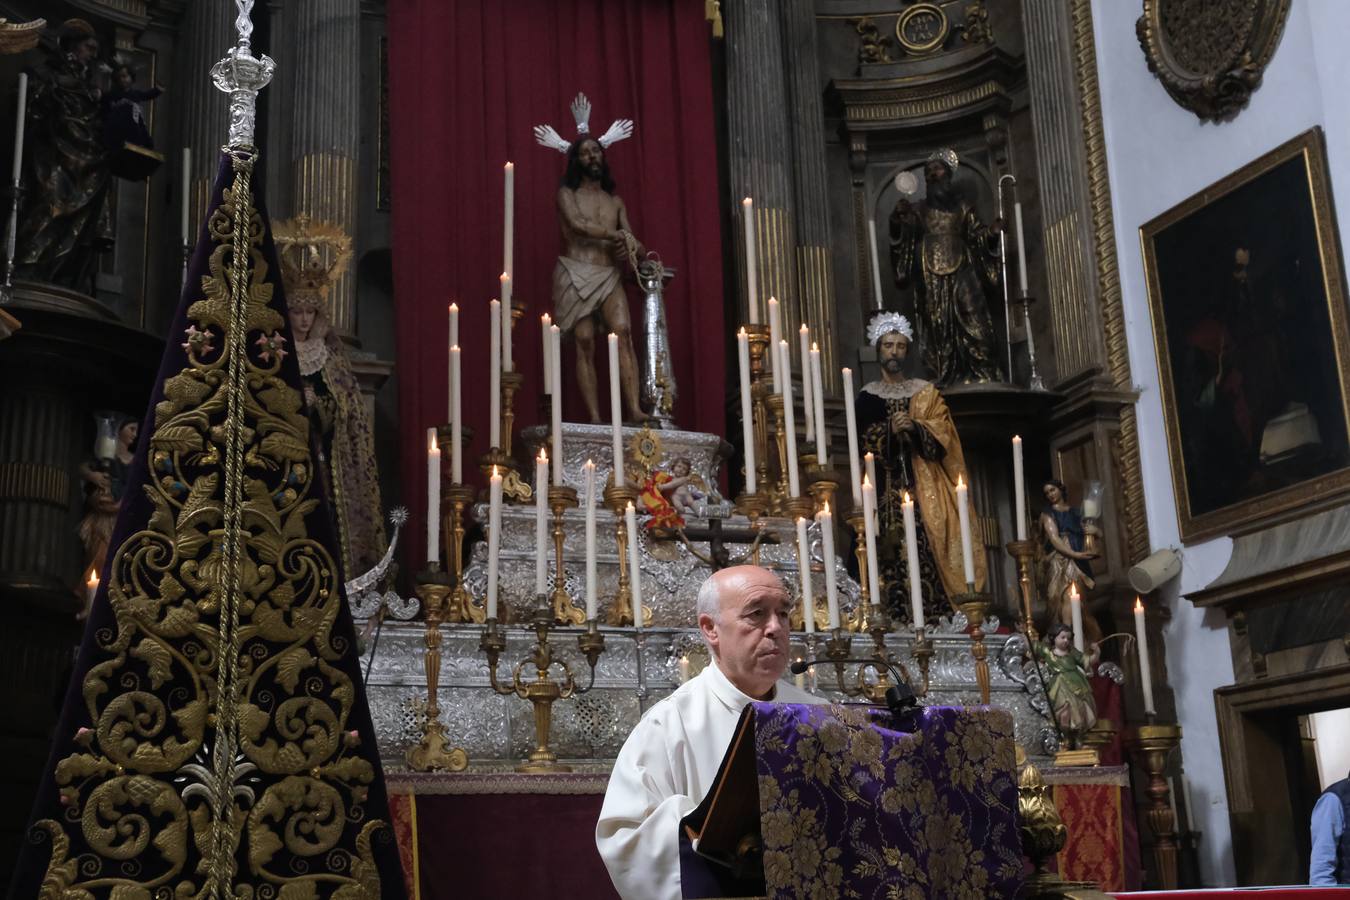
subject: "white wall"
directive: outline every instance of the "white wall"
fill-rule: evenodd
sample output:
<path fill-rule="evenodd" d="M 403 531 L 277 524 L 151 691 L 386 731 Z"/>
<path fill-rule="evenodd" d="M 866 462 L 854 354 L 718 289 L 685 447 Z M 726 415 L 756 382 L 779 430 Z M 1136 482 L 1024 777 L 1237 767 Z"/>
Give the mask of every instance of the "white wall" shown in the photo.
<path fill-rule="evenodd" d="M 1326 128 L 1333 191 L 1340 187 L 1337 210 L 1343 229 L 1350 226 L 1350 172 L 1350 106 L 1343 98 L 1350 84 L 1350 59 L 1342 40 L 1350 31 L 1350 4 L 1342 0 L 1298 0 L 1292 6 L 1279 47 L 1252 102 L 1235 120 L 1221 125 L 1205 124 L 1172 101 L 1148 69 L 1134 31 L 1141 4 L 1122 0 L 1092 0 L 1097 59 L 1132 376 L 1140 392 L 1138 423 L 1147 514 L 1153 548 L 1180 545 L 1138 230 L 1143 223 L 1314 124 Z M 1196 809 L 1196 826 L 1202 833 L 1200 848 L 1202 878 L 1211 886 L 1234 883 L 1228 815 L 1212 690 L 1234 681 L 1224 616 L 1198 610 L 1179 596 L 1208 584 L 1224 569 L 1231 553 L 1231 540 L 1222 538 L 1185 547 L 1182 576 L 1164 592 L 1173 617 L 1165 631 L 1168 672 L 1184 733 L 1182 751 Z"/>
<path fill-rule="evenodd" d="M 1315 740 L 1315 752 L 1319 775 L 1320 786 L 1324 790 L 1332 784 L 1346 778 L 1350 768 L 1350 708 L 1344 708 L 1309 715 L 1311 733 Z"/>

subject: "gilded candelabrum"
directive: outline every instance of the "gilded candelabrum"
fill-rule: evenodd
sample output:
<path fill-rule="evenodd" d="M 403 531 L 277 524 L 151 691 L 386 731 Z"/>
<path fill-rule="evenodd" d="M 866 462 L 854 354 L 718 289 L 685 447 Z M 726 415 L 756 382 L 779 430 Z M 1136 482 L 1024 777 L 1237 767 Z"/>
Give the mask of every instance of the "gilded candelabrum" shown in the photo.
<path fill-rule="evenodd" d="M 982 704 L 988 705 L 990 701 L 990 672 L 987 656 L 983 626 L 991 604 L 990 594 L 976 591 L 974 584 L 967 584 L 967 591 L 953 598 L 955 604 L 964 615 L 971 628 L 971 654 L 975 661 L 976 680 L 980 690 Z"/>
<path fill-rule="evenodd" d="M 855 534 L 855 554 L 858 566 L 860 591 L 859 601 L 857 606 L 848 618 L 847 626 L 851 631 L 860 632 L 868 631 L 872 607 L 874 600 L 871 589 L 867 575 L 868 571 L 868 560 L 864 530 L 865 524 L 861 509 L 855 509 L 846 521 Z"/>
<path fill-rule="evenodd" d="M 1032 569 L 1037 544 L 1030 540 L 1010 541 L 1006 546 L 1009 553 L 1017 560 L 1018 578 L 1024 633 L 1029 643 L 1034 646 L 1039 637 L 1034 625 L 1033 614 L 1035 595 L 1035 586 Z"/>
<path fill-rule="evenodd" d="M 832 469 L 824 468 L 816 464 L 814 455 L 803 456 L 804 470 L 808 483 L 808 489 L 814 502 L 812 514 L 822 512 L 827 504 L 832 511 L 838 510 L 835 498 L 839 487 L 838 474 Z"/>
<path fill-rule="evenodd" d="M 441 655 L 442 636 L 440 627 L 445 613 L 445 600 L 450 593 L 449 578 L 437 569 L 422 574 L 415 590 L 425 610 L 425 645 L 424 664 L 427 686 L 427 697 L 421 741 L 407 752 L 406 759 L 411 768 L 418 771 L 460 771 L 468 767 L 467 753 L 461 748 L 451 746 L 443 724 L 439 718 L 438 689 Z"/>
<path fill-rule="evenodd" d="M 516 772 L 535 774 L 569 772 L 572 768 L 558 763 L 556 754 L 549 747 L 552 706 L 556 701 L 588 692 L 594 685 L 596 663 L 606 648 L 595 619 L 586 622 L 586 629 L 578 638 L 578 646 L 585 657 L 591 674 L 585 687 L 578 687 L 568 662 L 556 658 L 548 634 L 554 626 L 554 617 L 549 595 L 538 594 L 530 622 L 536 637 L 530 656 L 514 665 L 510 684 L 502 685 L 498 677 L 498 661 L 506 646 L 505 634 L 496 619 L 487 619 L 479 647 L 487 656 L 490 684 L 496 693 L 507 696 L 513 695 L 529 701 L 533 705 L 536 745 L 525 761 L 516 766 Z M 535 672 L 533 679 L 525 678 L 525 666 L 534 666 Z M 556 666 L 560 673 L 557 681 L 551 674 Z"/>
<path fill-rule="evenodd" d="M 735 507 L 738 512 L 750 520 L 753 525 L 761 517 L 767 515 L 769 508 L 769 496 L 759 492 L 752 494 L 743 492 L 735 498 Z"/>
<path fill-rule="evenodd" d="M 452 483 L 442 488 L 443 501 L 448 502 L 448 511 L 442 528 L 446 543 L 444 557 L 451 561 L 452 569 L 450 573 L 453 589 L 445 621 L 452 623 L 472 622 L 479 623 L 485 621 L 485 612 L 481 604 L 476 603 L 465 588 L 463 578 L 464 569 L 463 550 L 467 512 L 475 497 L 475 489 L 469 485 Z"/>
<path fill-rule="evenodd" d="M 514 403 L 515 397 L 523 383 L 523 374 L 514 370 L 501 372 L 501 440 L 503 453 L 508 457 L 512 456 L 514 421 Z"/>
<path fill-rule="evenodd" d="M 926 696 L 930 686 L 930 668 L 935 652 L 932 642 L 923 628 L 915 628 L 912 647 L 912 654 L 919 666 L 922 682 L 922 689 L 918 692 L 920 696 Z"/>
<path fill-rule="evenodd" d="M 617 593 L 606 617 L 606 624 L 617 627 L 632 626 L 635 622 L 628 565 L 627 532 L 625 513 L 628 503 L 636 504 L 640 495 L 638 490 L 631 485 L 619 487 L 611 483 L 604 489 L 603 498 L 605 504 L 615 517 L 615 535 L 619 561 L 619 580 Z M 649 624 L 651 619 L 651 609 L 643 605 L 643 624 Z"/>
<path fill-rule="evenodd" d="M 577 491 L 570 486 L 553 484 L 548 487 L 549 506 L 552 512 L 555 559 L 555 583 L 552 598 L 552 606 L 555 623 L 563 625 L 578 625 L 586 621 L 585 612 L 574 606 L 565 586 L 564 543 L 565 535 L 564 516 L 567 509 L 579 507 Z"/>
<path fill-rule="evenodd" d="M 504 499 L 520 503 L 528 502 L 534 496 L 531 487 L 521 479 L 517 462 L 507 451 L 499 447 L 493 447 L 479 458 L 479 467 L 484 476 L 485 484 L 489 480 L 494 468 L 499 471 L 503 479 L 502 491 Z M 484 487 L 484 501 L 488 489 Z"/>
<path fill-rule="evenodd" d="M 770 329 L 766 324 L 743 325 L 748 337 L 752 387 L 751 388 L 754 425 L 756 465 L 759 494 L 765 498 L 766 505 L 772 506 L 773 486 L 769 478 L 768 455 L 769 440 L 772 432 L 764 402 L 765 398 L 772 394 L 772 387 L 767 374 L 767 351 L 770 338 Z"/>
<path fill-rule="evenodd" d="M 1126 734 L 1126 743 L 1149 778 L 1147 792 L 1151 802 L 1146 815 L 1155 838 L 1152 851 L 1159 882 L 1158 887 L 1165 890 L 1176 889 L 1178 880 L 1177 875 L 1178 858 L 1177 825 L 1169 799 L 1169 786 L 1165 773 L 1170 753 L 1178 747 L 1182 734 L 1181 726 L 1169 724 L 1149 724 L 1139 726 Z"/>
<path fill-rule="evenodd" d="M 876 662 L 860 662 L 853 684 L 848 683 L 845 678 L 844 666 L 852 657 L 852 636 L 844 627 L 832 629 L 825 641 L 825 657 L 834 662 L 839 689 L 847 696 L 862 696 L 875 703 L 885 702 L 885 694 L 892 684 L 889 665 L 896 666 L 907 683 L 912 684 L 912 679 L 906 667 L 898 660 L 891 657 L 885 643 L 885 637 L 889 630 L 889 622 L 883 609 L 877 607 L 872 612 L 870 629 L 875 644 L 870 658 Z M 866 674 L 870 670 L 876 679 L 869 684 Z"/>
<path fill-rule="evenodd" d="M 770 444 L 774 449 L 775 470 L 778 477 L 771 490 L 773 498 L 771 513 L 785 515 L 785 508 L 790 498 L 785 421 L 783 408 L 784 404 L 782 395 L 772 391 L 771 384 L 766 378 L 759 386 L 763 393 L 761 401 L 764 407 Z M 765 489 L 761 485 L 761 493 Z"/>

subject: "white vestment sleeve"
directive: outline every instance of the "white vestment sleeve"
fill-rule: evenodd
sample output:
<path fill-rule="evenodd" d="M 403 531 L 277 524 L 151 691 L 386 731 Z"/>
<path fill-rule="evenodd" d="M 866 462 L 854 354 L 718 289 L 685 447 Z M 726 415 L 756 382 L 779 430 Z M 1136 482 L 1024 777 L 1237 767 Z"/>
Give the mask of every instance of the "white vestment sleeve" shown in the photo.
<path fill-rule="evenodd" d="M 684 742 L 664 731 L 659 723 L 648 720 L 641 723 L 629 737 L 615 762 L 596 830 L 596 844 L 618 893 L 627 900 L 681 900 L 678 826 L 682 818 L 697 807 L 697 801 L 685 793 L 688 787 L 681 763 L 671 764 L 682 757 L 679 746 L 668 746 L 668 741 L 678 745 Z"/>

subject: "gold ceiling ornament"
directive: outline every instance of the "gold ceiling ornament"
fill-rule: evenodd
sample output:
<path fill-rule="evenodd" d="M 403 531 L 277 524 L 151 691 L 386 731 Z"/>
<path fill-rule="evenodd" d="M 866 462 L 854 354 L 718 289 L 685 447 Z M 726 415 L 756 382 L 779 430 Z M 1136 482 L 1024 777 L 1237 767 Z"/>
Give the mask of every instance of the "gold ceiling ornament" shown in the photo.
<path fill-rule="evenodd" d="M 1277 48 L 1290 6 L 1290 0 L 1144 0 L 1144 11 L 1136 23 L 1136 32 L 1151 71 L 1157 76 L 1171 97 L 1181 106 L 1195 113 L 1202 121 L 1223 121 L 1235 117 L 1248 103 L 1253 92 L 1260 86 L 1264 71 Z"/>
<path fill-rule="evenodd" d="M 4 18 L 0 18 L 0 54 L 7 55 L 21 53 L 34 48 L 38 42 L 42 31 L 46 26 L 46 20 L 41 18 L 26 22 L 12 22 Z"/>
<path fill-rule="evenodd" d="M 324 221 L 314 221 L 302 213 L 294 218 L 273 222 L 273 236 L 289 308 L 323 308 L 329 292 L 345 271 L 353 255 L 352 238 L 338 225 Z"/>

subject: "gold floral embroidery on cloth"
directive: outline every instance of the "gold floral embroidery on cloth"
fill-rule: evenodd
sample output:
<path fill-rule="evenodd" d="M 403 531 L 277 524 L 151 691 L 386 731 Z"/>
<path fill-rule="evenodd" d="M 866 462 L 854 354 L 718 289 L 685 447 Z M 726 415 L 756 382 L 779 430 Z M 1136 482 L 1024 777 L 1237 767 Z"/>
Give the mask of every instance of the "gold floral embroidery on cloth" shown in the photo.
<path fill-rule="evenodd" d="M 203 297 L 190 304 L 186 364 L 168 380 L 154 414 L 145 491 L 153 509 L 146 526 L 123 541 L 112 562 L 107 594 L 116 624 L 97 632 L 81 694 L 93 727 L 78 730 L 75 751 L 58 762 L 55 775 L 64 815 L 36 823 L 53 842 L 42 897 L 75 899 L 225 897 L 378 899 L 381 885 L 371 844 L 387 823 L 366 816 L 365 802 L 376 771 L 348 720 L 359 688 L 339 665 L 352 646 L 334 631 L 342 598 L 331 551 L 309 536 L 306 518 L 320 506 L 300 392 L 281 375 L 286 342 L 262 250 L 264 225 L 248 190 L 253 157 L 235 152 L 235 181 L 209 219 L 209 237 L 215 245 L 200 285 Z"/>

